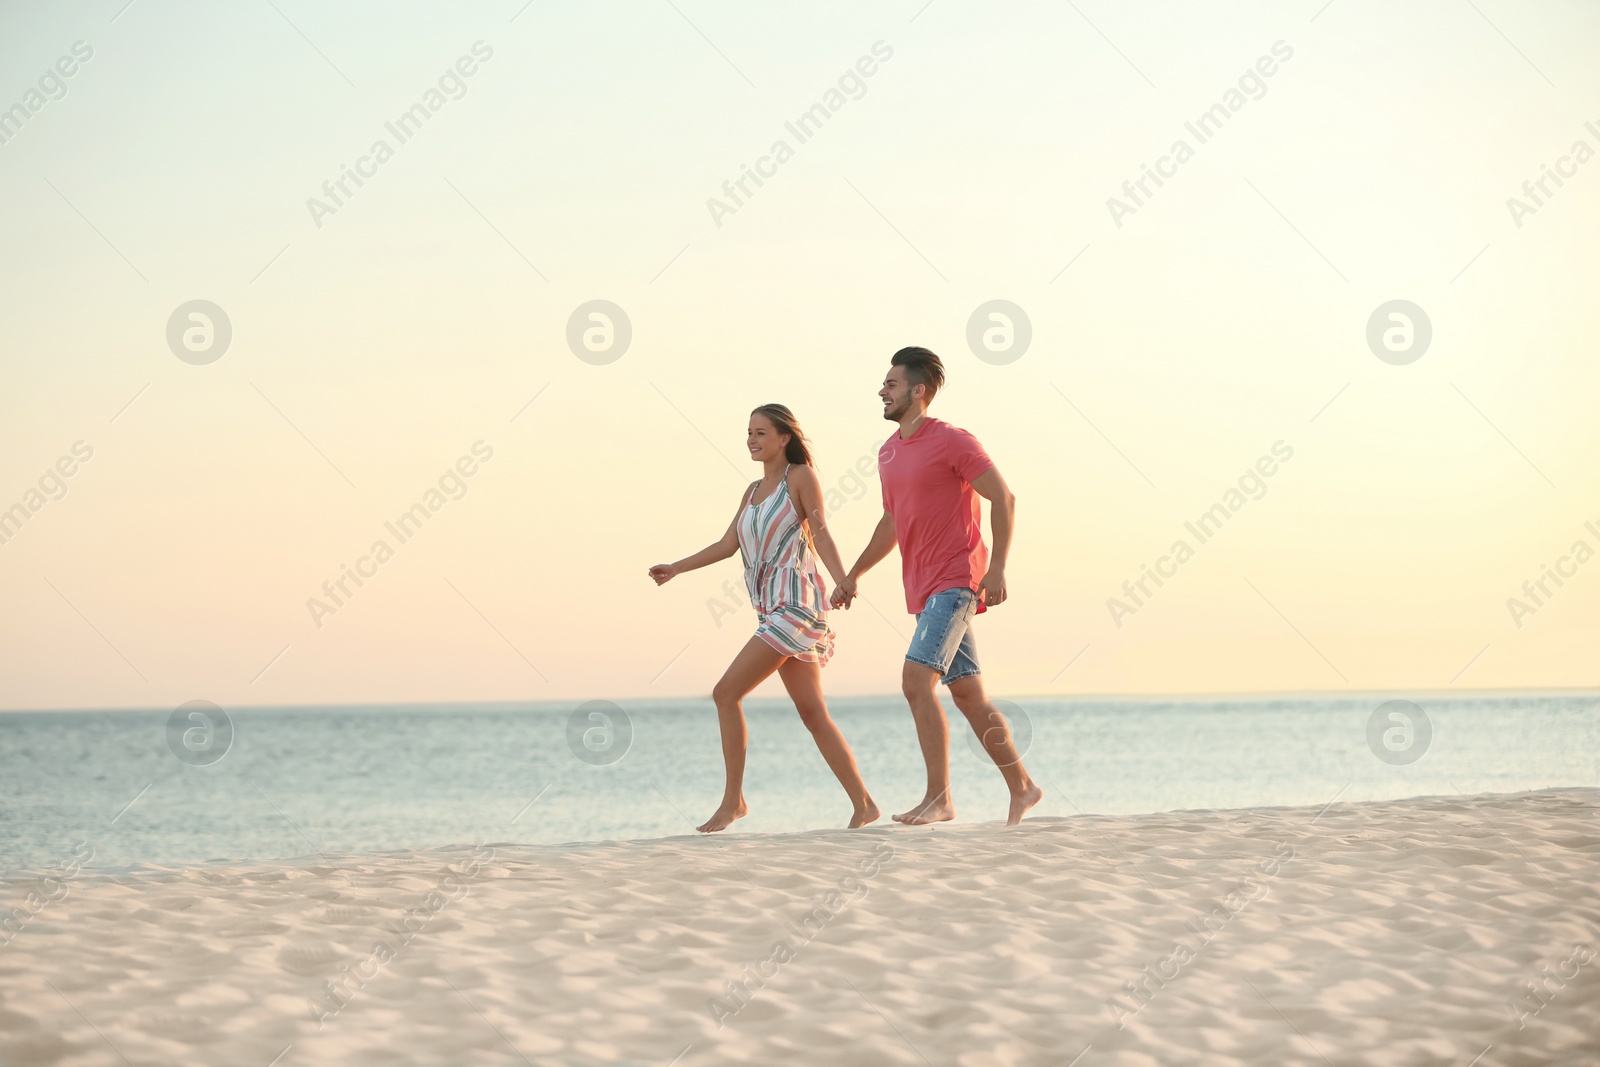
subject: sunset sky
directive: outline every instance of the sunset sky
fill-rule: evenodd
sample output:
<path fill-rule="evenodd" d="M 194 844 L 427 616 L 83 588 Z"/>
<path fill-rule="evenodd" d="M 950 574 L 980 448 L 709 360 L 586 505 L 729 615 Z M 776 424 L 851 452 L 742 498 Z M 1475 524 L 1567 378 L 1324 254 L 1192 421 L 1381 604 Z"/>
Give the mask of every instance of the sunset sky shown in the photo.
<path fill-rule="evenodd" d="M 1585 4 L 1164 4 L 819 3 L 767 14 L 727 0 L 341 5 L 113 1 L 11 6 L 0 16 L 0 293 L 0 510 L 0 707 L 19 708 L 661 698 L 705 695 L 754 628 L 737 559 L 655 586 L 645 574 L 720 537 L 756 467 L 743 450 L 750 408 L 787 403 L 813 440 L 835 537 L 850 562 L 881 515 L 876 477 L 854 473 L 891 431 L 874 396 L 893 350 L 920 343 L 943 355 L 950 378 L 931 413 L 977 434 L 1019 499 L 1009 600 L 977 623 L 985 674 L 995 695 L 1576 688 L 1600 685 L 1600 557 L 1600 507 L 1597 326 L 1600 225 L 1600 10 Z M 894 692 L 911 627 L 894 555 L 865 578 L 823 680 L 835 695 Z M 1417 358 L 1369 347 L 1369 319 L 1397 299 L 1423 309 L 1432 339 Z M 622 308 L 632 336 L 621 356 L 569 348 L 569 319 L 595 299 Z M 968 318 L 996 299 L 1022 309 L 1032 336 L 1021 355 L 973 351 Z M 169 319 L 192 300 L 222 308 L 232 339 L 219 357 L 169 344 Z M 1182 540 L 1193 552 L 1140 605 L 1124 591 Z M 326 591 L 381 541 L 390 551 L 336 607 Z M 1220 502 L 1229 518 L 1204 544 L 1185 527 Z M 403 541 L 387 527 L 419 502 L 429 517 Z M 1218 106 L 1203 143 L 1188 127 Z"/>

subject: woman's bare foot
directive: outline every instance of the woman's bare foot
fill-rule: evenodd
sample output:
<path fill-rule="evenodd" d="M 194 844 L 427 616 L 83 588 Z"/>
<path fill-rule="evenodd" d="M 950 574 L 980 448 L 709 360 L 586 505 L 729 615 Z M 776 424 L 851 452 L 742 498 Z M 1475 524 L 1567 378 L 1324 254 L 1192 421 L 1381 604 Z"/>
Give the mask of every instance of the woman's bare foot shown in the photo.
<path fill-rule="evenodd" d="M 857 806 L 849 824 L 849 828 L 858 828 L 874 822 L 880 817 L 881 813 L 877 805 L 868 796 L 863 805 Z"/>
<path fill-rule="evenodd" d="M 725 802 L 718 808 L 708 820 L 697 828 L 700 832 L 709 833 L 723 830 L 735 821 L 748 813 L 748 809 L 744 799 L 741 794 L 736 807 L 731 807 Z"/>
<path fill-rule="evenodd" d="M 952 820 L 955 815 L 953 804 L 949 797 L 948 790 L 934 797 L 925 797 L 923 801 L 905 813 L 893 815 L 893 820 L 909 825 L 918 825 Z"/>
<path fill-rule="evenodd" d="M 1025 789 L 1020 793 L 1013 794 L 1011 798 L 1007 825 L 1015 825 L 1019 824 L 1025 813 L 1039 802 L 1042 797 L 1042 790 L 1037 784 L 1030 781 Z"/>

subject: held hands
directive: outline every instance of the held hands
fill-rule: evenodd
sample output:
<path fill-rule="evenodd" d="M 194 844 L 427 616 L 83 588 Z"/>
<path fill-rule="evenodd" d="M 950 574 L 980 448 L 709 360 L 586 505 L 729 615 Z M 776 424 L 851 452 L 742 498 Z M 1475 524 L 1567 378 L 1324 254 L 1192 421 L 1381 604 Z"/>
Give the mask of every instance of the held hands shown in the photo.
<path fill-rule="evenodd" d="M 848 609 L 857 593 L 857 586 L 854 578 L 848 576 L 837 584 L 830 598 L 831 606 L 836 609 L 842 608 Z"/>
<path fill-rule="evenodd" d="M 1004 571 L 991 569 L 985 575 L 979 585 L 978 592 L 979 599 L 983 601 L 987 607 L 995 607 L 1006 600 L 1007 594 Z"/>
<path fill-rule="evenodd" d="M 658 586 L 663 585 L 678 573 L 673 565 L 665 564 L 660 564 L 651 567 L 648 573 Z"/>

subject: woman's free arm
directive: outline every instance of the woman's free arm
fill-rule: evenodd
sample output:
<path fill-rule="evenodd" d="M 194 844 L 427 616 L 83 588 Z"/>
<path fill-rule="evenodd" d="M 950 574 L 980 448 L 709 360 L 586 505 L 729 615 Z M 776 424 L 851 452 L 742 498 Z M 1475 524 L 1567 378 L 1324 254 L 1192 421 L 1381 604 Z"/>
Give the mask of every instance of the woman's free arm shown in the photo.
<path fill-rule="evenodd" d="M 739 518 L 750 490 L 747 489 L 745 494 L 741 496 L 740 505 L 729 525 L 720 539 L 703 549 L 672 564 L 659 564 L 650 568 L 649 575 L 659 586 L 678 574 L 701 568 L 733 556 L 739 549 L 737 531 Z"/>

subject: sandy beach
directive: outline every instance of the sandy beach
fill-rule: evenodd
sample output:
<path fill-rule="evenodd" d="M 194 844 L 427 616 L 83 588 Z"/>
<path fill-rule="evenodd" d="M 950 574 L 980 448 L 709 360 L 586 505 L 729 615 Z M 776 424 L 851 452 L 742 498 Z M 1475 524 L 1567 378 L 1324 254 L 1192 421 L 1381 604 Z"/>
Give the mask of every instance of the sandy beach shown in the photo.
<path fill-rule="evenodd" d="M 1561 790 L 1326 806 L 1036 819 L 1010 829 L 992 822 L 661 840 L 562 847 L 504 844 L 98 874 L 91 867 L 5 881 L 10 918 L 0 952 L 0 1062 L 19 1065 L 598 1064 L 1062 1065 L 1269 1064 L 1600 1064 L 1600 789 Z"/>

